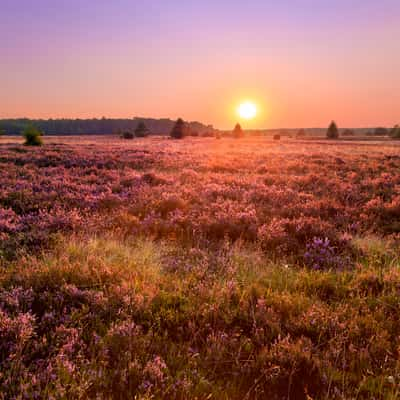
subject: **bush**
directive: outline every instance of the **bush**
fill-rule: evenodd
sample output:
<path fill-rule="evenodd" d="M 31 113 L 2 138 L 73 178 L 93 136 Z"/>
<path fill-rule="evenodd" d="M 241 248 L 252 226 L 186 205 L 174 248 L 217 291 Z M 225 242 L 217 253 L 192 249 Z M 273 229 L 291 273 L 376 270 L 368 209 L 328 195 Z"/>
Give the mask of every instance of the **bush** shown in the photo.
<path fill-rule="evenodd" d="M 185 135 L 185 124 L 184 122 L 180 117 L 176 122 L 170 134 L 171 138 L 176 139 L 182 139 Z"/>
<path fill-rule="evenodd" d="M 132 139 L 134 138 L 134 134 L 133 133 L 129 131 L 126 131 L 122 133 L 122 138 L 127 139 Z"/>
<path fill-rule="evenodd" d="M 317 270 L 327 270 L 331 269 L 335 270 L 339 270 L 344 268 L 346 264 L 344 259 L 336 254 L 336 250 L 331 244 L 328 238 L 323 239 L 315 237 L 314 238 L 311 243 L 307 243 L 307 250 L 304 256 L 304 260 L 307 267 Z"/>
<path fill-rule="evenodd" d="M 339 138 L 339 133 L 338 128 L 335 122 L 333 120 L 328 128 L 327 133 L 327 138 L 330 139 L 335 139 Z"/>
<path fill-rule="evenodd" d="M 27 126 L 29 127 L 26 127 L 23 133 L 24 139 L 25 137 L 25 142 L 24 144 L 28 146 L 39 146 L 43 144 L 43 142 L 41 137 L 43 133 L 36 128 L 32 126 Z"/>
<path fill-rule="evenodd" d="M 280 140 L 281 138 L 282 137 L 278 134 L 277 134 L 273 136 L 273 139 L 276 140 Z"/>

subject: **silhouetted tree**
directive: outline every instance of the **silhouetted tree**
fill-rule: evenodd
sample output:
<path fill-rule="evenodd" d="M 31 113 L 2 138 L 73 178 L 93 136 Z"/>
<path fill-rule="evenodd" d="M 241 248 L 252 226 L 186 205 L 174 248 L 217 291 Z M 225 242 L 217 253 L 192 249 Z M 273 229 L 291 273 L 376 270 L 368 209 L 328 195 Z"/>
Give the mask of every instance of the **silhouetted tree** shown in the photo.
<path fill-rule="evenodd" d="M 41 139 L 42 133 L 39 129 L 38 129 L 31 125 L 25 128 L 23 132 L 23 137 L 24 135 L 25 140 L 24 144 L 28 146 L 39 146 L 43 144 L 42 137 Z"/>
<path fill-rule="evenodd" d="M 327 133 L 327 138 L 330 139 L 336 139 L 339 137 L 339 133 L 338 128 L 335 122 L 333 120 L 328 128 Z"/>
<path fill-rule="evenodd" d="M 240 124 L 238 123 L 237 123 L 234 128 L 233 133 L 233 137 L 237 138 L 241 138 L 244 137 L 244 134 Z"/>
<path fill-rule="evenodd" d="M 390 134 L 391 137 L 396 139 L 400 139 L 400 126 L 398 125 L 396 125 L 391 129 Z"/>
<path fill-rule="evenodd" d="M 135 130 L 135 136 L 138 137 L 144 137 L 148 136 L 149 132 L 149 131 L 146 126 L 144 122 L 142 120 L 138 125 Z"/>
<path fill-rule="evenodd" d="M 176 139 L 182 139 L 185 135 L 185 123 L 180 117 L 176 122 L 170 134 L 171 138 Z"/>

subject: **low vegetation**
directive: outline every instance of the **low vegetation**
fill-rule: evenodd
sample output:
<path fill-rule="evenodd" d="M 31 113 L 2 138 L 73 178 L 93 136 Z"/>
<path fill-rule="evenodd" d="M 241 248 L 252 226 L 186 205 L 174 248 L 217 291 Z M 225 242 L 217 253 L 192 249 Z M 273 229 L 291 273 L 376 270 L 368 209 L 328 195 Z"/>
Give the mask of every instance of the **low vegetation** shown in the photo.
<path fill-rule="evenodd" d="M 23 135 L 25 139 L 25 143 L 23 143 L 27 146 L 40 146 L 43 144 L 42 137 L 42 132 L 33 126 L 29 126 L 24 130 Z"/>
<path fill-rule="evenodd" d="M 0 146 L 0 166 L 3 172 L 0 189 L 0 398 L 187 399 L 344 399 L 397 399 L 400 395 L 399 299 L 400 277 L 400 186 L 398 144 L 375 145 L 331 142 L 302 144 L 261 139 L 223 140 L 188 138 L 184 141 L 158 140 L 115 141 L 105 144 L 47 144 L 39 149 L 10 144 Z"/>

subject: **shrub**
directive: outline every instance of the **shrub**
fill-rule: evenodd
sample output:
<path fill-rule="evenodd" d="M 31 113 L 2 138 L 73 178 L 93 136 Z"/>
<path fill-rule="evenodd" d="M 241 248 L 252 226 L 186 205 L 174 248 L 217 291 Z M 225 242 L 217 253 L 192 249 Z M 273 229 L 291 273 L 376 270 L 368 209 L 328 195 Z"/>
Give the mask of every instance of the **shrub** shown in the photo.
<path fill-rule="evenodd" d="M 335 139 L 339 138 L 339 133 L 338 128 L 335 122 L 333 120 L 328 128 L 327 133 L 327 138 L 330 139 Z"/>
<path fill-rule="evenodd" d="M 39 146 L 43 144 L 42 137 L 41 139 L 42 134 L 43 133 L 33 126 L 29 126 L 27 127 L 26 127 L 23 133 L 24 139 L 25 137 L 25 142 L 24 144 L 28 146 Z"/>
<path fill-rule="evenodd" d="M 180 139 L 184 138 L 185 134 L 185 123 L 180 117 L 176 122 L 170 134 L 171 138 L 176 139 Z"/>
<path fill-rule="evenodd" d="M 332 269 L 336 270 L 341 269 L 345 266 L 344 260 L 336 254 L 335 248 L 331 244 L 328 238 L 323 239 L 315 237 L 314 238 L 311 243 L 307 243 L 307 250 L 304 255 L 304 259 L 306 266 L 316 270 L 325 270 Z"/>
<path fill-rule="evenodd" d="M 281 138 L 282 137 L 278 134 L 275 134 L 273 137 L 274 140 L 280 140 Z"/>
<path fill-rule="evenodd" d="M 125 139 L 132 139 L 134 138 L 134 134 L 133 133 L 129 131 L 125 131 L 124 133 L 123 131 L 122 137 Z"/>

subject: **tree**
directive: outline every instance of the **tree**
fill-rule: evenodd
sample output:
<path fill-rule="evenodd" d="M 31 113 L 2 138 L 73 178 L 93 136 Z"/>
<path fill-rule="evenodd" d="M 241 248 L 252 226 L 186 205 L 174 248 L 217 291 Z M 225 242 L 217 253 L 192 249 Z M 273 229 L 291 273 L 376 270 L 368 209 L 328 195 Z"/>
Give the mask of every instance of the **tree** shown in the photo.
<path fill-rule="evenodd" d="M 135 136 L 138 137 L 144 137 L 148 136 L 149 132 L 149 131 L 146 126 L 144 122 L 142 120 L 137 126 L 135 130 Z"/>
<path fill-rule="evenodd" d="M 182 139 L 185 135 L 185 123 L 180 117 L 176 122 L 170 134 L 171 138 L 176 139 Z"/>
<path fill-rule="evenodd" d="M 333 120 L 328 128 L 327 133 L 327 138 L 330 139 L 335 139 L 339 138 L 339 133 L 338 128 L 335 122 Z"/>
<path fill-rule="evenodd" d="M 39 146 L 43 144 L 42 137 L 41 139 L 42 133 L 39 129 L 38 129 L 31 125 L 29 125 L 24 129 L 23 133 L 24 139 L 25 137 L 25 142 L 24 144 L 28 146 Z"/>
<path fill-rule="evenodd" d="M 391 129 L 390 134 L 391 137 L 396 139 L 400 139 L 400 126 L 398 125 L 396 125 Z"/>
<path fill-rule="evenodd" d="M 242 138 L 244 135 L 243 131 L 240 124 L 238 123 L 237 123 L 234 128 L 233 133 L 233 137 L 238 138 Z"/>

